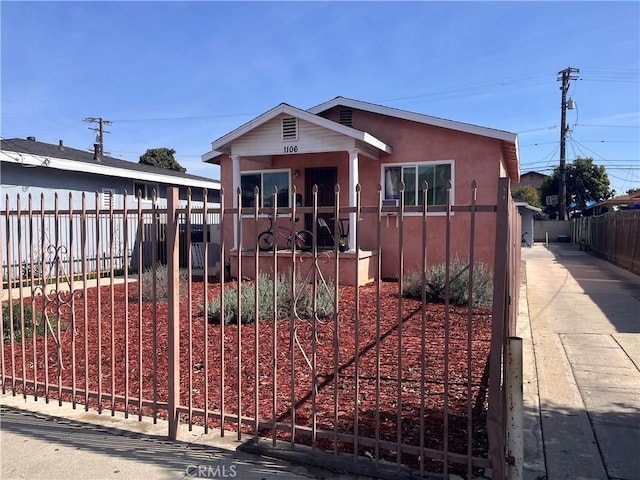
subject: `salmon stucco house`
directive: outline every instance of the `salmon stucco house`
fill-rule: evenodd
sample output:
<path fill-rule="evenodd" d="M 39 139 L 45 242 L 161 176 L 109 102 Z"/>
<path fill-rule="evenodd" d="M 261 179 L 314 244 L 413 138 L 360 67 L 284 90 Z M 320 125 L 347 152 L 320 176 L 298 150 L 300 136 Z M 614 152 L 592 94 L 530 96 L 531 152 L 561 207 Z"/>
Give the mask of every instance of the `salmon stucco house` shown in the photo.
<path fill-rule="evenodd" d="M 405 185 L 404 200 L 406 206 L 422 204 L 421 185 L 425 179 L 429 185 L 428 206 L 447 204 L 447 184 L 451 180 L 451 205 L 471 203 L 471 183 L 477 180 L 477 204 L 496 204 L 499 178 L 504 177 L 516 183 L 519 179 L 518 141 L 516 134 L 429 116 L 343 97 L 338 97 L 305 111 L 283 103 L 212 142 L 210 151 L 202 155 L 203 161 L 220 165 L 225 205 L 237 207 L 237 190 L 242 189 L 242 208 L 254 206 L 254 186 L 260 187 L 261 207 L 271 207 L 273 186 L 278 186 L 278 207 L 293 207 L 292 188 L 296 187 L 295 203 L 302 207 L 312 205 L 312 186 L 318 185 L 318 205 L 323 206 L 335 205 L 334 185 L 340 184 L 340 206 L 355 206 L 357 184 L 361 187 L 361 206 L 378 205 L 378 184 L 382 189 L 383 205 L 393 205 L 399 200 L 401 180 Z M 372 264 L 377 264 L 374 253 L 377 249 L 377 215 L 363 215 L 358 219 L 359 251 L 355 252 L 355 212 L 344 214 L 347 251 L 340 254 L 341 261 L 355 258 L 365 263 L 362 281 L 372 280 Z M 257 234 L 268 227 L 268 218 L 261 218 L 256 230 L 255 218 L 244 216 L 241 229 L 235 227 L 235 222 L 226 222 L 224 228 L 227 250 L 224 257 L 233 261 L 238 252 L 255 251 Z M 398 216 L 389 216 L 382 221 L 380 264 L 380 278 L 398 278 Z M 404 270 L 420 266 L 421 213 L 412 212 L 404 214 Z M 495 215 L 479 219 L 476 234 L 476 258 L 492 266 L 495 240 Z M 441 210 L 429 213 L 429 264 L 444 261 L 445 213 Z M 468 248 L 468 216 L 453 213 L 451 255 L 466 259 Z M 299 228 L 312 229 L 308 213 Z M 318 243 L 331 244 L 331 239 L 321 237 L 319 228 Z"/>

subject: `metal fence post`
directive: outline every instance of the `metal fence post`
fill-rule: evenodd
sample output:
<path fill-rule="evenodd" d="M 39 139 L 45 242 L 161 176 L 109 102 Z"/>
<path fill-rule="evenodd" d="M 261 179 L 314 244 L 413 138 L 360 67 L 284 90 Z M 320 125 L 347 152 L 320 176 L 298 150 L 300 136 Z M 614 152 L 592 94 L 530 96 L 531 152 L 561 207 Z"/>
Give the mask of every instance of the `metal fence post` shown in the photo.
<path fill-rule="evenodd" d="M 179 348 L 180 329 L 179 320 L 179 260 L 178 211 L 179 203 L 178 188 L 172 187 L 167 190 L 167 225 L 166 229 L 167 269 L 168 315 L 167 319 L 168 337 L 168 410 L 169 438 L 173 440 L 177 439 L 178 424 L 179 388 L 180 369 Z"/>

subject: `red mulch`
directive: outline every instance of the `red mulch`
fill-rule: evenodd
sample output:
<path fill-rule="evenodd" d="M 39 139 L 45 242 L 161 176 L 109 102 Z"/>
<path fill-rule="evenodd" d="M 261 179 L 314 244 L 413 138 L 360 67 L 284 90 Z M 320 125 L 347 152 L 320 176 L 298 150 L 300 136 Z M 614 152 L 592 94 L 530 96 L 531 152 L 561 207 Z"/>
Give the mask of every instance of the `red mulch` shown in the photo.
<path fill-rule="evenodd" d="M 207 366 L 209 410 L 221 409 L 230 415 L 237 415 L 239 402 L 242 416 L 255 417 L 257 406 L 260 419 L 270 421 L 275 415 L 280 422 L 291 423 L 292 386 L 295 405 L 295 424 L 311 428 L 315 408 L 317 429 L 333 431 L 335 416 L 339 433 L 354 434 L 355 425 L 355 390 L 358 377 L 358 435 L 375 438 L 377 387 L 379 391 L 380 439 L 397 442 L 399 427 L 402 443 L 420 446 L 421 378 L 424 382 L 424 441 L 427 448 L 444 449 L 444 380 L 448 374 L 448 451 L 462 453 L 467 451 L 467 404 L 472 403 L 473 455 L 486 456 L 486 375 L 490 346 L 491 310 L 474 309 L 472 326 L 471 398 L 468 394 L 467 343 L 468 321 L 466 308 L 452 307 L 449 313 L 449 332 L 448 372 L 445 365 L 445 317 L 443 304 L 428 304 L 424 337 L 424 368 L 421 363 L 422 339 L 421 301 L 402 299 L 402 323 L 398 321 L 399 300 L 397 282 L 381 283 L 380 302 L 380 340 L 377 344 L 377 292 L 375 283 L 360 288 L 359 325 L 356 329 L 355 288 L 341 286 L 340 311 L 337 334 L 338 382 L 334 378 L 334 318 L 317 322 L 315 342 L 310 320 L 296 320 L 293 354 L 291 348 L 291 321 L 259 322 L 257 359 L 255 345 L 255 325 L 207 325 L 208 351 Z M 124 285 L 101 287 L 99 303 L 96 288 L 88 290 L 86 300 L 88 365 L 85 361 L 85 300 L 77 292 L 73 302 L 75 313 L 75 343 L 72 327 L 61 330 L 61 361 L 59 365 L 56 338 L 49 333 L 47 339 L 48 377 L 50 385 L 57 386 L 60 372 L 62 386 L 72 386 L 74 375 L 76 388 L 85 390 L 85 373 L 88 369 L 88 390 L 98 391 L 98 366 L 101 365 L 102 392 L 124 395 L 127 374 L 129 396 L 167 401 L 167 303 L 142 303 L 142 322 L 138 321 L 137 283 L 131 283 L 126 294 Z M 190 389 L 193 408 L 204 408 L 205 389 L 205 319 L 201 311 L 204 287 L 203 282 L 194 282 L 191 303 L 185 293 L 180 303 L 181 405 L 188 407 Z M 9 342 L 4 345 L 5 385 L 10 385 L 11 370 L 15 368 L 16 378 L 33 380 L 35 363 L 39 383 L 44 380 L 44 336 L 38 336 L 35 362 L 32 339 L 27 341 L 24 348 L 27 370 L 23 373 L 21 344 L 14 344 L 13 363 Z M 61 326 L 71 327 L 71 308 L 63 305 L 61 309 Z M 125 298 L 128 299 L 128 363 L 125 351 Z M 142 387 L 139 381 L 139 333 L 142 328 Z M 418 460 L 413 455 L 402 454 L 402 462 L 416 468 Z M 320 439 L 316 445 L 331 451 L 335 447 L 331 439 Z M 209 300 L 220 293 L 220 284 L 209 283 Z M 381 457 L 396 462 L 396 452 L 381 449 Z M 340 442 L 335 446 L 341 452 L 353 451 L 353 445 Z M 314 350 L 317 392 L 313 395 L 313 358 Z M 310 437 L 297 435 L 296 441 L 310 444 Z M 290 440 L 290 433 L 278 431 L 277 438 Z M 129 414 L 138 414 L 137 403 L 130 403 Z M 42 296 L 35 300 L 36 310 L 42 310 Z M 110 401 L 103 399 L 102 409 L 112 409 Z M 360 454 L 370 455 L 374 450 L 360 447 Z M 98 318 L 101 328 L 101 351 L 99 355 Z M 378 383 L 376 368 L 378 347 L 380 354 Z M 224 428 L 237 429 L 237 424 L 227 421 Z M 252 425 L 243 425 L 243 432 L 253 433 Z M 143 415 L 153 415 L 151 408 L 143 407 Z M 425 462 L 427 468 L 437 468 L 437 462 Z M 115 409 L 124 410 L 124 402 L 116 402 Z M 401 420 L 398 426 L 398 400 L 401 404 Z M 259 389 L 254 388 L 257 364 Z M 219 422 L 209 419 L 210 427 L 219 427 Z M 203 417 L 194 417 L 192 422 L 202 424 Z M 238 333 L 241 337 L 241 350 L 238 358 Z M 189 354 L 189 330 L 192 335 L 192 348 Z M 334 408 L 336 385 L 338 398 L 336 412 Z M 97 407 L 97 399 L 90 399 L 91 406 Z M 166 411 L 158 409 L 158 416 L 166 416 Z M 57 398 L 57 391 L 52 391 L 49 398 Z M 224 378 L 222 374 L 222 352 L 224 356 Z M 63 394 L 63 400 L 71 400 L 71 395 Z M 221 349 L 221 335 L 224 330 L 224 345 Z M 271 430 L 260 433 L 270 437 Z M 21 392 L 21 379 L 16 388 Z"/>

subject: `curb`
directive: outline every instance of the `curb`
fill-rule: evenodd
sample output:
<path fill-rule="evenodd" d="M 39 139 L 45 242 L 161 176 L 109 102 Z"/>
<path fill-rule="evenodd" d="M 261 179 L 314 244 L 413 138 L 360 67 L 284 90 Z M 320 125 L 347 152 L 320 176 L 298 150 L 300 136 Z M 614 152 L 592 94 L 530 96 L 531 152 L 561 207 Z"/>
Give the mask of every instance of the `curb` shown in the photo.
<path fill-rule="evenodd" d="M 523 350 L 523 435 L 524 449 L 523 480 L 542 480 L 547 478 L 547 474 L 542 431 L 542 422 L 538 384 L 536 359 L 533 344 L 527 292 L 526 271 L 526 263 L 523 259 L 521 267 L 521 279 L 517 325 L 517 336 L 522 338 Z"/>

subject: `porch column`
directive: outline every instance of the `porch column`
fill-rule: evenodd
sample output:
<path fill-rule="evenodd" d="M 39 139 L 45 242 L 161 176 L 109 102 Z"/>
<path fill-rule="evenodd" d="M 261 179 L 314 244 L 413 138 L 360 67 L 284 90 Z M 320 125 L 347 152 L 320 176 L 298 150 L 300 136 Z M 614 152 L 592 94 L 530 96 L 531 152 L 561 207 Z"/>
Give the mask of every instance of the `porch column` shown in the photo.
<path fill-rule="evenodd" d="M 234 155 L 231 156 L 232 164 L 232 200 L 233 208 L 238 208 L 237 190 L 241 185 L 240 160 L 240 156 Z M 238 238 L 238 228 L 237 230 L 238 214 L 233 214 L 233 250 L 238 250 L 242 243 L 242 238 Z"/>
<path fill-rule="evenodd" d="M 356 186 L 359 182 L 358 149 L 348 150 L 349 158 L 349 206 L 355 206 L 356 200 Z M 357 218 L 355 213 L 349 213 L 349 234 L 348 239 L 349 251 L 355 251 L 356 227 Z"/>

